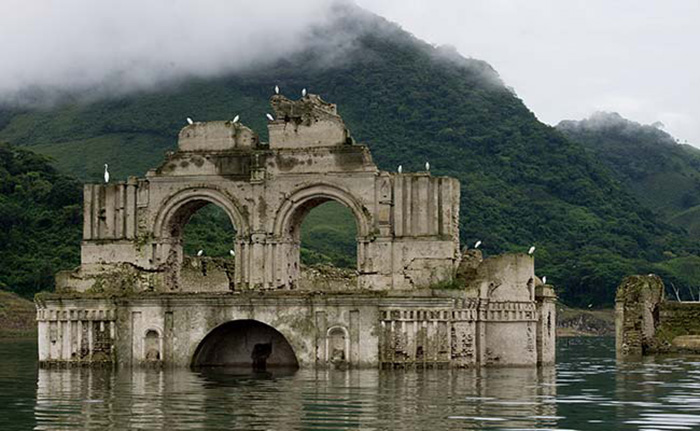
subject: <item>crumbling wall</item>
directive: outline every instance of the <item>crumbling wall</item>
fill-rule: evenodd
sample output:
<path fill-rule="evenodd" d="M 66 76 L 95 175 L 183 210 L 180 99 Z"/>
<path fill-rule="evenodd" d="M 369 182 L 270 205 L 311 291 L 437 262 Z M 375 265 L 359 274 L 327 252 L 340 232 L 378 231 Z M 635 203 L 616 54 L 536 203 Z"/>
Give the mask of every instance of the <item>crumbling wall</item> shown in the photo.
<path fill-rule="evenodd" d="M 655 342 L 652 347 L 655 352 L 683 352 L 700 353 L 700 302 L 679 302 L 665 301 L 660 304 L 659 323 L 655 336 Z"/>
<path fill-rule="evenodd" d="M 222 292 L 233 291 L 235 288 L 235 282 L 234 277 L 235 267 L 234 260 L 229 258 L 201 257 L 197 257 L 185 256 L 182 263 L 179 280 L 181 292 Z"/>
<path fill-rule="evenodd" d="M 616 296 L 616 350 L 619 357 L 637 357 L 650 352 L 654 343 L 654 338 L 659 321 L 659 308 L 664 297 L 664 286 L 661 278 L 652 274 L 647 275 L 638 275 L 626 277 L 618 288 Z"/>

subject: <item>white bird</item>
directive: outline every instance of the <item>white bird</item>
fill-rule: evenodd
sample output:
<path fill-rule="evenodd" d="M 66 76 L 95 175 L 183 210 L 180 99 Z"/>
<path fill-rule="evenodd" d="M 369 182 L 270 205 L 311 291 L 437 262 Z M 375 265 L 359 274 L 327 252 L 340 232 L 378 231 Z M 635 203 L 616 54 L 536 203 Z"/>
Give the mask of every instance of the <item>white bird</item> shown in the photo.
<path fill-rule="evenodd" d="M 307 95 L 307 91 L 306 88 L 303 88 L 302 91 L 302 97 L 305 97 Z"/>
<path fill-rule="evenodd" d="M 237 124 L 240 118 L 239 114 L 238 116 L 237 114 L 233 119 L 233 123 L 235 124 L 236 122 Z"/>
<path fill-rule="evenodd" d="M 547 277 L 545 276 L 543 276 L 542 279 L 542 283 L 545 284 L 546 284 Z"/>
<path fill-rule="evenodd" d="M 274 117 L 271 114 L 267 113 L 266 116 L 269 121 L 274 121 Z"/>
<path fill-rule="evenodd" d="M 104 164 L 104 181 L 105 183 L 109 183 L 110 175 L 108 171 L 108 164 Z"/>
<path fill-rule="evenodd" d="M 480 248 L 478 247 L 483 243 L 481 242 L 483 241 L 479 240 L 475 243 L 474 248 L 476 249 Z"/>
<path fill-rule="evenodd" d="M 195 122 L 189 117 L 186 118 L 188 119 L 186 119 L 189 125 L 191 125 Z"/>
<path fill-rule="evenodd" d="M 397 171 L 399 174 L 402 173 L 402 165 L 399 165 L 397 169 Z"/>
<path fill-rule="evenodd" d="M 204 251 L 205 250 L 201 249 L 197 252 L 197 256 L 199 257 L 203 255 Z"/>
<path fill-rule="evenodd" d="M 231 256 L 235 256 L 235 251 L 233 250 L 229 250 L 229 252 Z"/>
<path fill-rule="evenodd" d="M 430 170 L 430 163 L 426 161 L 425 166 L 425 170 L 428 171 Z"/>
<path fill-rule="evenodd" d="M 275 93 L 275 94 L 279 94 L 279 90 L 280 91 L 278 86 L 276 85 L 274 89 Z"/>
<path fill-rule="evenodd" d="M 591 308 L 592 306 L 592 304 L 590 304 L 589 303 L 588 308 Z"/>
<path fill-rule="evenodd" d="M 528 255 L 532 255 L 534 252 L 536 248 L 535 246 L 531 246 L 528 252 Z"/>

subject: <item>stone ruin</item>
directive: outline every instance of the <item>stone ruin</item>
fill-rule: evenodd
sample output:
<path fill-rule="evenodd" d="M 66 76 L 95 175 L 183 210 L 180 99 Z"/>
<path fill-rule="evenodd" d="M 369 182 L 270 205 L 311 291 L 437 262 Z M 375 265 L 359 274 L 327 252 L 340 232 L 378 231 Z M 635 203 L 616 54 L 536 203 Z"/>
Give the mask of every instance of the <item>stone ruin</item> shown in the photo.
<path fill-rule="evenodd" d="M 454 178 L 432 175 L 428 172 L 396 173 L 378 170 L 366 145 L 356 144 L 334 106 L 311 93 L 296 101 L 277 94 L 270 99 L 276 118 L 268 123 L 269 143 L 262 143 L 255 132 L 241 123 L 228 121 L 198 122 L 181 129 L 177 150 L 143 178 L 130 177 L 126 182 L 84 185 L 84 224 L 80 268 L 57 274 L 57 293 L 37 297 L 40 364 L 82 364 L 204 366 L 241 366 L 261 369 L 278 366 L 397 367 L 537 365 L 554 363 L 555 297 L 552 288 L 535 277 L 533 256 L 512 254 L 483 259 L 479 250 L 459 251 L 459 182 Z M 303 271 L 300 261 L 300 226 L 310 210 L 328 201 L 340 202 L 352 212 L 357 226 L 357 268 L 349 277 L 335 271 Z M 229 259 L 184 256 L 182 242 L 183 229 L 192 215 L 208 203 L 224 210 L 237 230 L 231 242 L 235 254 Z"/>
<path fill-rule="evenodd" d="M 629 276 L 625 278 L 617 289 L 615 309 L 616 351 L 618 358 L 638 360 L 645 355 L 677 353 L 694 354 L 700 353 L 700 301 L 671 301 L 666 299 L 664 282 L 657 274 Z"/>

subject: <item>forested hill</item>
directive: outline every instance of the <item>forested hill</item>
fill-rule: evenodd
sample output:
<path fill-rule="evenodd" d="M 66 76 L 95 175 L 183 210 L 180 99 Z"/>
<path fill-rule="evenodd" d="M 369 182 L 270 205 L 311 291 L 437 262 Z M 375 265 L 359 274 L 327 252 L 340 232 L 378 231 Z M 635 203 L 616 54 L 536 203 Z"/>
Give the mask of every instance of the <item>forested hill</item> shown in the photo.
<path fill-rule="evenodd" d="M 524 251 L 536 244 L 537 271 L 559 287 L 562 300 L 573 305 L 612 304 L 615 287 L 625 274 L 659 271 L 658 263 L 693 252 L 683 238 L 683 232 L 661 222 L 580 145 L 564 137 L 560 132 L 539 122 L 516 95 L 503 85 L 496 72 L 483 61 L 463 58 L 448 49 L 439 49 L 420 41 L 384 19 L 349 6 L 339 9 L 336 19 L 326 27 L 314 29 L 312 47 L 283 61 L 215 79 L 194 79 L 154 91 L 88 103 L 68 102 L 50 109 L 0 110 L 0 139 L 55 157 L 57 167 L 84 180 L 100 181 L 103 163 L 109 163 L 115 179 L 141 174 L 161 161 L 164 151 L 175 147 L 177 134 L 187 116 L 199 121 L 229 119 L 237 114 L 265 138 L 265 112 L 269 111 L 268 100 L 275 83 L 289 96 L 298 95 L 303 87 L 336 104 L 356 140 L 368 144 L 379 167 L 392 171 L 401 163 L 406 171 L 420 170 L 428 159 L 435 174 L 456 176 L 462 182 L 461 233 L 464 245 L 480 240 L 487 255 L 507 251 Z"/>
<path fill-rule="evenodd" d="M 82 191 L 79 181 L 56 172 L 45 157 L 26 150 L 0 143 L 0 290 L 11 290 L 25 296 L 29 296 L 52 285 L 55 271 L 71 268 L 78 264 L 82 221 Z"/>
<path fill-rule="evenodd" d="M 658 213 L 665 221 L 687 229 L 694 239 L 700 239 L 700 150 L 687 144 L 681 144 L 657 125 L 643 125 L 626 119 L 615 113 L 604 113 L 600 112 L 583 121 L 562 121 L 556 128 L 572 140 L 582 144 L 599 160 L 605 164 L 616 179 L 643 203 Z"/>

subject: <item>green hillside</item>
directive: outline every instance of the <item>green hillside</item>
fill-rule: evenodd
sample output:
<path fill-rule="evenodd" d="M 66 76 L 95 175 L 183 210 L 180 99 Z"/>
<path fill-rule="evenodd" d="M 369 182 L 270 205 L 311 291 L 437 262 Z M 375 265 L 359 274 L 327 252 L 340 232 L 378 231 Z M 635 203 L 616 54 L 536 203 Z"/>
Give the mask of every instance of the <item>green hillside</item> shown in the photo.
<path fill-rule="evenodd" d="M 82 191 L 79 182 L 56 171 L 45 157 L 26 150 L 0 143 L 0 290 L 8 290 L 27 296 L 52 286 L 54 273 L 59 270 L 78 266 L 82 219 Z"/>
<path fill-rule="evenodd" d="M 0 139 L 50 155 L 61 170 L 88 181 L 100 181 L 103 163 L 109 163 L 114 179 L 124 179 L 129 175 L 140 175 L 160 162 L 165 151 L 175 147 L 177 134 L 188 116 L 201 121 L 231 118 L 237 114 L 266 140 L 264 113 L 269 111 L 268 100 L 275 83 L 290 97 L 305 88 L 336 104 L 356 140 L 368 144 L 379 167 L 392 171 L 401 163 L 406 171 L 420 170 L 428 159 L 434 174 L 456 176 L 461 182 L 461 234 L 464 245 L 481 239 L 486 255 L 507 251 L 524 251 L 536 244 L 537 271 L 557 285 L 562 299 L 572 305 L 611 304 L 616 286 L 625 274 L 652 271 L 659 263 L 696 252 L 683 237 L 683 230 L 664 224 L 580 144 L 571 141 L 553 128 L 539 122 L 518 97 L 502 83 L 496 72 L 487 63 L 458 56 L 455 52 L 421 42 L 388 21 L 347 5 L 327 27 L 313 30 L 311 48 L 275 64 L 262 65 L 246 72 L 212 79 L 195 79 L 155 90 L 91 103 L 67 102 L 49 109 L 0 110 Z M 355 262 L 344 250 L 355 234 L 342 228 L 323 228 L 325 217 L 304 237 L 316 247 L 304 259 Z M 64 266 L 69 267 L 75 262 L 67 257 Z M 326 41 L 343 40 L 337 45 Z"/>
<path fill-rule="evenodd" d="M 572 140 L 582 144 L 599 160 L 607 166 L 614 177 L 631 193 L 644 204 L 659 214 L 665 221 L 684 228 L 696 239 L 700 239 L 700 219 L 696 216 L 700 208 L 700 150 L 694 147 L 677 143 L 673 137 L 659 128 L 652 125 L 643 125 L 626 119 L 615 113 L 596 113 L 588 119 L 580 121 L 562 121 L 556 128 Z"/>

